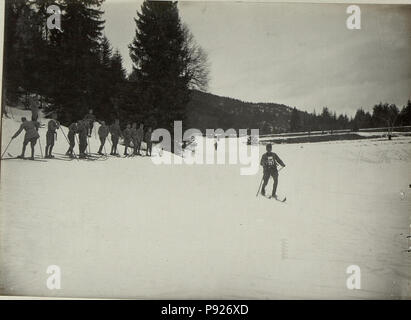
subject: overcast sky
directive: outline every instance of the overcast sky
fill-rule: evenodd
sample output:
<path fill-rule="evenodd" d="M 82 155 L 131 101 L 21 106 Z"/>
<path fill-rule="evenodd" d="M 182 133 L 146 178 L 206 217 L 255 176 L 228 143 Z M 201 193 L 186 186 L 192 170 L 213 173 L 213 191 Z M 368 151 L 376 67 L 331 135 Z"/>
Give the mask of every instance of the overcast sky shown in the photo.
<path fill-rule="evenodd" d="M 362 30 L 350 30 L 346 29 L 347 5 L 254 3 L 232 2 L 182 2 L 179 6 L 182 21 L 188 25 L 196 40 L 208 53 L 211 68 L 209 92 L 253 102 L 274 102 L 286 104 L 303 110 L 320 112 L 324 105 L 340 113 L 352 115 L 359 106 L 371 111 L 373 105 L 381 101 L 404 105 L 411 96 L 411 6 L 360 5 Z M 105 32 L 114 47 L 120 49 L 127 71 L 132 69 L 127 45 L 133 40 L 135 29 L 134 18 L 143 1 L 112 0 L 104 3 L 106 25 Z"/>

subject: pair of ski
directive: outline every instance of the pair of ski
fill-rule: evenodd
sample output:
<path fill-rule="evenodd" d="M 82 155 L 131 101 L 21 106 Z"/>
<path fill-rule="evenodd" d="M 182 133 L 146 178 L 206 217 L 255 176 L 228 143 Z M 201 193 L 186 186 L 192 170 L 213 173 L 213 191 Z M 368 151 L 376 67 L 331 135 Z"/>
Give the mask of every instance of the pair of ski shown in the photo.
<path fill-rule="evenodd" d="M 140 157 L 144 157 L 144 155 L 140 154 L 129 154 L 125 155 L 121 158 L 127 158 Z"/>
<path fill-rule="evenodd" d="M 272 199 L 276 200 L 280 202 L 284 202 L 282 203 L 286 202 L 286 197 L 282 198 L 278 197 L 275 197 L 271 195 L 263 195 L 264 197 L 268 199 Z"/>
<path fill-rule="evenodd" d="M 28 158 L 29 157 L 23 158 L 19 156 L 14 156 L 9 153 L 7 153 L 8 157 L 3 158 L 0 160 L 28 160 L 33 161 L 46 162 L 48 161 L 39 157 L 34 157 L 34 159 Z"/>
<path fill-rule="evenodd" d="M 59 153 L 54 153 L 60 155 L 60 157 L 56 158 L 52 158 L 55 159 L 60 160 L 71 161 L 75 159 L 82 160 L 92 161 L 99 160 L 106 160 L 103 155 L 86 154 L 86 156 L 82 158 L 81 158 L 77 155 L 73 157 L 68 156 L 70 155 Z"/>
<path fill-rule="evenodd" d="M 67 161 L 71 161 L 75 159 L 76 158 L 72 158 L 64 156 L 58 156 L 60 157 L 52 156 L 54 157 L 49 158 L 51 157 L 45 157 L 45 159 L 54 160 Z"/>

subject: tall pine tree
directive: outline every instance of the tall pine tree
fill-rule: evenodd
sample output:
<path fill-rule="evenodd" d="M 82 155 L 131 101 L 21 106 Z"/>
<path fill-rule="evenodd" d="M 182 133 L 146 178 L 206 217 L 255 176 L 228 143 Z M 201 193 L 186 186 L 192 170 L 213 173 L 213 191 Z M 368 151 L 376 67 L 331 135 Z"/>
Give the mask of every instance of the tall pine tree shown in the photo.
<path fill-rule="evenodd" d="M 100 9 L 103 0 L 66 0 L 59 3 L 62 13 L 62 26 L 63 32 L 53 29 L 50 36 L 50 54 L 53 58 L 49 61 L 51 65 L 50 74 L 55 83 L 49 95 L 51 102 L 47 111 L 57 111 L 61 120 L 67 123 L 82 117 L 87 113 L 88 109 L 98 109 L 99 96 L 102 91 L 96 80 L 101 67 L 100 52 L 103 26 L 104 22 L 101 18 L 102 12 Z"/>
<path fill-rule="evenodd" d="M 186 113 L 185 109 L 190 97 L 190 88 L 194 81 L 201 73 L 195 73 L 194 70 L 201 70 L 203 66 L 203 85 L 208 81 L 204 75 L 208 76 L 205 58 L 198 60 L 199 52 L 198 47 L 192 45 L 193 39 L 181 23 L 176 2 L 160 1 L 146 1 L 141 6 L 141 11 L 137 13 L 135 38 L 129 47 L 130 51 L 130 56 L 133 62 L 133 70 L 130 79 L 134 85 L 133 93 L 139 95 L 139 105 L 135 106 L 134 111 L 140 113 L 150 124 L 171 130 L 174 120 L 185 120 Z"/>

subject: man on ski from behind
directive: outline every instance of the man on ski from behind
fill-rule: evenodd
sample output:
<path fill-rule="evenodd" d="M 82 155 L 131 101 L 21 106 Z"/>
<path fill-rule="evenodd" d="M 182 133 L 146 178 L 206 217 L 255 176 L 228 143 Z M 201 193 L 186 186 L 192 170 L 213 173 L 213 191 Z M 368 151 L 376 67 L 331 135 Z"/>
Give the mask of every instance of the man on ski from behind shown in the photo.
<path fill-rule="evenodd" d="M 84 119 L 86 123 L 87 133 L 88 137 L 91 137 L 92 132 L 94 123 L 96 120 L 96 118 L 94 114 L 92 109 L 90 109 L 88 114 L 84 117 Z"/>
<path fill-rule="evenodd" d="M 86 158 L 86 151 L 88 143 L 87 139 L 88 133 L 88 125 L 87 121 L 83 120 L 79 120 L 77 125 L 77 129 L 79 140 L 79 158 L 82 159 Z"/>
<path fill-rule="evenodd" d="M 40 123 L 36 121 L 27 121 L 25 117 L 21 117 L 22 123 L 19 129 L 12 137 L 12 139 L 16 138 L 23 130 L 25 130 L 25 134 L 23 144 L 22 152 L 20 156 L 17 157 L 20 158 L 24 158 L 26 147 L 29 142 L 30 142 L 31 146 L 31 155 L 30 160 L 34 160 L 34 148 L 36 144 L 36 143 L 40 136 L 38 132 L 38 130 L 40 127 Z"/>
<path fill-rule="evenodd" d="M 55 140 L 56 131 L 60 126 L 59 122 L 55 119 L 57 118 L 56 113 L 52 113 L 52 119 L 49 120 L 48 125 L 48 129 L 46 135 L 46 137 L 45 158 L 55 158 L 52 154 L 52 150 L 54 146 Z"/>
<path fill-rule="evenodd" d="M 151 156 L 152 154 L 152 129 L 153 128 L 149 127 L 145 135 L 146 145 L 146 156 Z"/>
<path fill-rule="evenodd" d="M 116 119 L 114 123 L 110 126 L 109 131 L 110 129 L 111 138 L 112 142 L 112 146 L 110 154 L 111 155 L 119 156 L 118 152 L 117 151 L 117 147 L 120 136 L 121 138 L 122 133 L 118 119 Z"/>
<path fill-rule="evenodd" d="M 137 139 L 136 154 L 141 155 L 140 150 L 141 152 L 141 146 L 144 136 L 144 125 L 141 123 L 139 128 L 137 130 Z"/>
<path fill-rule="evenodd" d="M 127 124 L 126 128 L 123 132 L 124 142 L 125 149 L 124 150 L 124 156 L 128 156 L 128 148 L 130 147 L 131 137 L 131 129 L 130 124 Z"/>
<path fill-rule="evenodd" d="M 135 123 L 133 123 L 130 131 L 131 133 L 131 140 L 133 143 L 133 155 L 137 155 L 137 145 L 138 141 L 137 130 L 137 124 Z"/>
<path fill-rule="evenodd" d="M 78 131 L 78 129 L 77 122 L 73 122 L 69 127 L 69 131 L 67 136 L 69 141 L 69 148 L 65 155 L 67 155 L 71 157 L 73 157 L 74 150 L 75 144 L 75 136 Z"/>
<path fill-rule="evenodd" d="M 106 139 L 109 133 L 109 128 L 105 123 L 104 121 L 101 121 L 101 124 L 98 130 L 98 134 L 101 144 L 98 151 L 98 154 L 103 155 L 105 154 L 102 152 L 105 144 Z"/>
<path fill-rule="evenodd" d="M 261 191 L 261 195 L 265 196 L 265 188 L 271 175 L 273 177 L 274 181 L 272 192 L 272 197 L 277 198 L 276 192 L 278 183 L 278 176 L 277 163 L 284 167 L 286 166 L 281 159 L 280 159 L 276 153 L 272 152 L 272 145 L 267 143 L 266 148 L 267 152 L 263 154 L 262 159 L 261 157 L 260 165 L 263 166 L 263 183 Z"/>

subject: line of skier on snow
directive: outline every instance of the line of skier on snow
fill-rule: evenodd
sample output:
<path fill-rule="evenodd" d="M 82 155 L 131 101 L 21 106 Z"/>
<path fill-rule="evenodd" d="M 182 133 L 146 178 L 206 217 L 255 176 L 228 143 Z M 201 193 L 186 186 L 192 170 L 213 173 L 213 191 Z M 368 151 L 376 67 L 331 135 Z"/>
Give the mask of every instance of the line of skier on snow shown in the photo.
<path fill-rule="evenodd" d="M 104 156 L 103 149 L 105 150 L 105 143 L 109 133 L 111 136 L 111 148 L 110 155 L 119 156 L 118 149 L 119 138 L 123 138 L 125 147 L 124 152 L 124 156 L 135 155 L 141 155 L 141 145 L 144 140 L 147 146 L 146 151 L 146 156 L 151 156 L 152 150 L 152 128 L 150 127 L 144 132 L 144 125 L 140 124 L 138 128 L 136 123 L 130 124 L 123 130 L 121 130 L 118 118 L 109 126 L 103 121 L 97 121 L 91 109 L 88 114 L 82 119 L 69 125 L 67 136 L 61 128 L 61 130 L 69 145 L 66 155 L 72 158 L 76 156 L 74 149 L 77 140 L 79 148 L 78 158 L 83 159 L 87 158 L 87 153 L 88 139 L 92 133 L 94 122 L 100 123 L 98 134 L 100 141 L 100 146 L 97 153 Z M 38 121 L 38 112 L 32 110 L 32 114 L 31 121 L 22 116 L 22 124 L 16 133 L 12 137 L 13 141 L 24 129 L 25 133 L 22 152 L 17 158 L 24 158 L 27 145 L 30 144 L 31 148 L 31 157 L 28 158 L 34 161 L 34 148 L 40 136 L 38 132 L 41 125 Z M 60 127 L 60 123 L 56 119 L 56 114 L 53 112 L 47 126 L 45 153 L 44 157 L 49 159 L 54 157 L 52 153 L 56 138 L 57 131 Z M 128 153 L 130 148 L 131 154 Z"/>
<path fill-rule="evenodd" d="M 60 128 L 70 146 L 65 155 L 72 158 L 76 156 L 74 149 L 76 142 L 76 133 L 78 137 L 79 153 L 78 158 L 83 159 L 87 157 L 87 153 L 88 139 L 92 133 L 94 122 L 100 123 L 98 134 L 101 143 L 97 153 L 104 156 L 105 143 L 109 133 L 111 134 L 111 148 L 110 155 L 116 156 L 120 156 L 117 149 L 120 137 L 124 138 L 124 156 L 135 155 L 141 155 L 141 145 L 144 139 L 147 145 L 146 155 L 151 157 L 152 145 L 152 129 L 150 126 L 145 133 L 143 123 L 137 129 L 137 123 L 127 124 L 126 128 L 122 132 L 118 119 L 115 120 L 113 124 L 109 126 L 103 121 L 97 121 L 93 111 L 89 109 L 89 112 L 83 119 L 73 123 L 68 128 L 68 132 L 67 137 L 61 128 L 59 123 L 56 119 L 56 115 L 54 112 L 48 123 L 46 137 L 45 158 L 54 158 L 52 152 L 55 142 L 57 131 Z M 262 196 L 266 196 L 265 189 L 271 176 L 274 180 L 271 197 L 278 199 L 276 192 L 278 184 L 278 165 L 285 167 L 284 162 L 280 159 L 276 153 L 272 152 L 272 144 L 266 144 L 266 152 L 262 156 L 260 164 L 263 168 L 263 175 L 257 195 L 261 192 Z M 38 131 L 41 125 L 38 121 L 38 109 L 32 109 L 32 115 L 31 122 L 22 116 L 22 124 L 9 143 L 19 135 L 24 129 L 25 133 L 23 144 L 22 153 L 16 158 L 24 158 L 27 145 L 30 143 L 31 149 L 31 156 L 29 159 L 34 160 L 34 148 L 38 139 L 40 138 Z M 133 151 L 130 155 L 128 152 L 129 148 Z M 131 149 L 131 141 L 133 145 Z"/>

